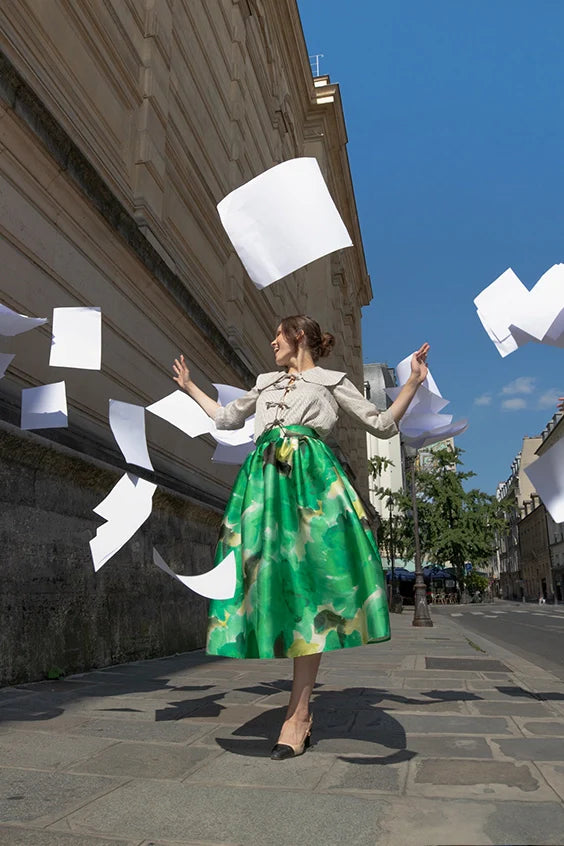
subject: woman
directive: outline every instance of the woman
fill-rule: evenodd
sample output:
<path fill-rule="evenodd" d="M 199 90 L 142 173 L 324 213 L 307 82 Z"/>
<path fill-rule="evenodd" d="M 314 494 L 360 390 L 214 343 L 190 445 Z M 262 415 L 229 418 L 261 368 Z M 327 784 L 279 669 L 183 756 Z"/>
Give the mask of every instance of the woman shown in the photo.
<path fill-rule="evenodd" d="M 175 381 L 213 418 L 218 429 L 242 428 L 246 418 L 255 412 L 255 450 L 248 456 L 237 477 L 225 513 L 215 561 L 219 563 L 234 549 L 237 561 L 237 588 L 233 599 L 210 603 L 207 653 L 240 658 L 294 658 L 294 678 L 286 718 L 271 757 L 278 760 L 299 755 L 309 746 L 312 720 L 309 703 L 323 652 L 390 639 L 385 586 L 379 554 L 361 503 L 334 454 L 323 441 L 336 423 L 340 408 L 376 436 L 388 438 L 397 433 L 397 425 L 427 374 L 427 343 L 412 357 L 410 378 L 388 410 L 380 413 L 342 373 L 321 368 L 315 363 L 331 351 L 335 339 L 308 316 L 300 315 L 283 319 L 271 344 L 278 371 L 260 375 L 251 391 L 222 408 L 194 384 L 182 355 L 174 364 Z"/>

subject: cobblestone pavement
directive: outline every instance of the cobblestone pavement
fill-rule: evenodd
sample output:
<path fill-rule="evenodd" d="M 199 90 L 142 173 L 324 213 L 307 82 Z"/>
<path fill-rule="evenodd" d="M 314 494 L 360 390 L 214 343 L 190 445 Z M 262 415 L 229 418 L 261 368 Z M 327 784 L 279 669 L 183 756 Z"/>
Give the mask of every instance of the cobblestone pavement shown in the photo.
<path fill-rule="evenodd" d="M 178 846 L 243 844 L 247 846 L 330 846 L 342 843 L 391 846 L 437 846 L 449 844 L 564 844 L 564 681 L 437 613 L 434 628 L 415 629 L 408 610 L 394 617 L 392 642 L 324 655 L 314 702 L 313 748 L 300 758 L 274 763 L 267 757 L 283 717 L 291 670 L 290 661 L 233 661 L 210 658 L 198 652 L 97 670 L 58 681 L 0 689 L 0 846 Z"/>

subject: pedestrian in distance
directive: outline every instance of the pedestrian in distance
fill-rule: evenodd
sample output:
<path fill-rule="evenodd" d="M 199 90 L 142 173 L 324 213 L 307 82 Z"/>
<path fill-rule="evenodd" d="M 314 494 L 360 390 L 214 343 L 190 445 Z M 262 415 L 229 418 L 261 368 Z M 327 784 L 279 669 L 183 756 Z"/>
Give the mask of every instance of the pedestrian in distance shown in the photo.
<path fill-rule="evenodd" d="M 540 605 L 544 605 L 546 602 L 544 595 L 541 593 L 538 600 L 539 604 Z"/>
<path fill-rule="evenodd" d="M 324 441 L 336 423 L 341 409 L 377 437 L 388 438 L 397 433 L 397 425 L 427 375 L 428 344 L 423 344 L 411 359 L 411 375 L 390 408 L 381 412 L 361 394 L 344 373 L 325 369 L 316 363 L 333 349 L 334 337 L 305 314 L 283 318 L 271 343 L 277 371 L 261 374 L 250 392 L 222 407 L 194 384 L 183 355 L 174 361 L 174 380 L 213 418 L 218 429 L 238 429 L 255 412 L 255 446 L 238 473 L 225 512 L 215 559 L 216 565 L 234 550 L 237 564 L 237 587 L 233 599 L 210 602 L 207 654 L 244 659 L 293 658 L 293 682 L 285 719 L 270 758 L 281 760 L 302 754 L 310 744 L 312 721 L 310 701 L 323 652 L 389 640 L 390 635 L 385 583 L 379 553 L 360 500 L 339 462 Z"/>

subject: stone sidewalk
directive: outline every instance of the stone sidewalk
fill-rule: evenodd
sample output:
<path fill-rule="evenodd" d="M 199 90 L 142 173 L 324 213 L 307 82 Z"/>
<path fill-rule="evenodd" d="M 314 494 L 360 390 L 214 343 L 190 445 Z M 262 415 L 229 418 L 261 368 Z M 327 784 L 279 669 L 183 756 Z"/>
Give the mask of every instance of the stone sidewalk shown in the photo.
<path fill-rule="evenodd" d="M 70 678 L 0 690 L 0 846 L 178 846 L 243 844 L 247 846 L 327 846 L 350 844 L 393 846 L 444 846 L 454 844 L 564 844 L 564 682 L 436 614 L 434 629 L 413 629 L 408 611 L 394 617 L 392 642 L 324 656 L 314 703 L 314 747 L 299 759 L 274 763 L 267 757 L 283 717 L 291 668 L 290 661 L 234 661 L 211 659 L 199 652 L 109 668 Z"/>

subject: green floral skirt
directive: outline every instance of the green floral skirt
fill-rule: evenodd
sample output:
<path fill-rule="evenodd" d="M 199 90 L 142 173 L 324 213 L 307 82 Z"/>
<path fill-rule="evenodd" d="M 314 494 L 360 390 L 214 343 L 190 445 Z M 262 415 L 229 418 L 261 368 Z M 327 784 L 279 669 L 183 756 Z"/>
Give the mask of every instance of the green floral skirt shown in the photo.
<path fill-rule="evenodd" d="M 217 565 L 234 549 L 237 563 L 237 588 L 232 600 L 214 600 L 210 604 L 207 653 L 236 658 L 266 658 L 294 657 L 388 640 L 390 635 L 385 585 L 379 553 L 360 501 L 334 454 L 312 429 L 297 425 L 269 430 L 257 440 L 256 448 L 247 458 L 238 475 L 226 509 L 215 559 Z"/>

